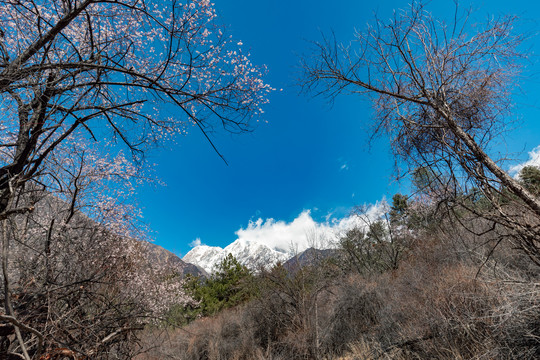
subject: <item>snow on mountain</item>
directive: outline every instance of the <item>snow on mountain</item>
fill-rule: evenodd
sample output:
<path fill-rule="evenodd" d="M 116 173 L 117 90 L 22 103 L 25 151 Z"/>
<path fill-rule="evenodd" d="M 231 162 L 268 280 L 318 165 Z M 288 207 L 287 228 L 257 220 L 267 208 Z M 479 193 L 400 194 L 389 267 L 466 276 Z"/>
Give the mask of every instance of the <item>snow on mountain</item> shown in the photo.
<path fill-rule="evenodd" d="M 270 266 L 279 261 L 284 262 L 296 255 L 311 247 L 319 249 L 327 249 L 332 248 L 340 235 L 353 228 L 363 228 L 372 221 L 379 218 L 387 211 L 388 205 L 384 199 L 369 207 L 364 215 L 360 216 L 353 215 L 340 219 L 325 220 L 327 222 L 317 222 L 312 218 L 309 210 L 305 210 L 291 222 L 271 219 L 250 221 L 247 227 L 239 229 L 236 233 L 238 237 L 236 241 L 224 248 L 200 245 L 200 238 L 193 242 L 196 246 L 184 256 L 183 260 L 201 267 L 208 272 L 212 272 L 214 265 L 230 253 L 241 263 L 251 269 L 255 270 L 261 266 Z"/>
<path fill-rule="evenodd" d="M 217 263 L 230 253 L 242 264 L 251 269 L 256 269 L 262 266 L 267 266 L 272 265 L 279 261 L 284 262 L 294 255 L 287 252 L 278 251 L 258 242 L 242 239 L 238 239 L 224 248 L 201 245 L 195 247 L 184 256 L 182 260 L 196 265 L 211 273 L 216 263 Z"/>
<path fill-rule="evenodd" d="M 216 247 L 204 245 L 199 245 L 191 249 L 182 259 L 184 261 L 198 266 L 202 268 L 209 273 L 211 273 L 213 266 L 225 256 L 223 253 L 224 249 L 220 247 Z"/>
<path fill-rule="evenodd" d="M 236 241 L 224 248 L 224 255 L 231 253 L 244 265 L 251 269 L 256 269 L 261 266 L 273 265 L 279 261 L 287 261 L 293 254 L 273 249 L 264 244 L 258 242 L 241 239 L 237 239 Z"/>

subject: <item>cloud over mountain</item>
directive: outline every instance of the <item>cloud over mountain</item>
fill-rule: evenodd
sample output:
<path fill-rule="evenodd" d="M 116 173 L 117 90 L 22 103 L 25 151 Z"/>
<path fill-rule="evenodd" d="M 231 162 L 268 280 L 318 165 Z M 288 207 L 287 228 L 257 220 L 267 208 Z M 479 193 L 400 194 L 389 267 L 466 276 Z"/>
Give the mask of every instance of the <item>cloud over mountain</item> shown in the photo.
<path fill-rule="evenodd" d="M 274 250 L 285 252 L 300 252 L 310 247 L 321 248 L 326 248 L 330 247 L 338 235 L 351 228 L 365 225 L 365 221 L 354 215 L 346 217 L 342 219 L 329 219 L 324 222 L 317 222 L 312 218 L 310 210 L 303 210 L 292 222 L 278 221 L 271 218 L 264 220 L 260 218 L 255 221 L 250 221 L 246 228 L 242 228 L 236 231 L 237 238 L 241 240 L 258 242 L 265 245 Z M 381 215 L 387 205 L 384 200 L 369 207 L 365 216 L 371 220 Z"/>
<path fill-rule="evenodd" d="M 229 253 L 233 254 L 241 263 L 253 267 L 261 265 L 270 265 L 278 261 L 283 261 L 311 247 L 319 249 L 325 249 L 333 247 L 340 235 L 352 228 L 366 226 L 367 222 L 379 218 L 388 207 L 387 202 L 383 200 L 373 205 L 367 207 L 363 217 L 353 215 L 340 219 L 328 219 L 322 222 L 315 221 L 311 215 L 311 210 L 303 210 L 295 219 L 290 222 L 269 218 L 264 220 L 260 218 L 255 221 L 250 221 L 246 228 L 241 228 L 235 232 L 237 239 L 225 248 L 207 246 L 203 245 L 195 246 L 183 259 L 188 262 L 198 265 L 211 272 L 214 264 Z"/>

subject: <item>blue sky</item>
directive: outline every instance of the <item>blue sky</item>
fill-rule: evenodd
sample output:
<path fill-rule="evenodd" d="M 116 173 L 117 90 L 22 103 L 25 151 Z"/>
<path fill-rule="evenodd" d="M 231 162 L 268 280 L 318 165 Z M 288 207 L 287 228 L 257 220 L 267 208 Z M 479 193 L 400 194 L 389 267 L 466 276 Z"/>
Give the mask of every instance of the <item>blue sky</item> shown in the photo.
<path fill-rule="evenodd" d="M 332 106 L 325 99 L 299 95 L 299 89 L 294 85 L 298 76 L 298 55 L 309 52 L 309 40 L 320 40 L 320 34 L 333 31 L 342 42 L 351 41 L 355 29 L 362 29 L 375 12 L 383 19 L 390 17 L 393 10 L 407 5 L 408 1 L 371 1 L 335 0 L 331 2 L 318 0 L 215 0 L 217 12 L 232 36 L 250 50 L 253 63 L 268 66 L 266 81 L 279 90 L 273 93 L 265 109 L 264 122 L 256 125 L 253 133 L 234 135 L 218 131 L 213 136 L 213 140 L 228 162 L 228 167 L 216 154 L 195 127 L 175 144 L 151 154 L 150 161 L 156 163 L 156 175 L 168 185 L 164 187 L 145 187 L 139 190 L 139 203 L 143 208 L 145 220 L 155 232 L 155 243 L 181 255 L 189 251 L 191 242 L 197 239 L 208 245 L 225 246 L 236 239 L 235 232 L 259 218 L 291 222 L 307 209 L 315 221 L 324 221 L 330 216 L 338 219 L 346 216 L 354 205 L 373 203 L 385 196 L 389 198 L 396 192 L 408 192 L 407 183 L 398 184 L 393 179 L 393 161 L 385 139 L 378 140 L 368 147 L 371 111 L 369 102 L 360 97 L 348 96 L 338 98 Z M 523 93 L 516 97 L 516 119 L 522 121 L 518 128 L 508 134 L 500 150 L 520 154 L 515 162 L 527 160 L 527 153 L 540 144 L 540 102 L 537 95 L 540 89 L 540 64 L 534 52 L 538 53 L 540 40 L 537 36 L 530 41 L 532 60 L 521 82 Z M 492 1 L 472 1 L 480 16 L 491 14 L 515 14 L 524 19 L 524 29 L 530 32 L 540 29 L 540 5 L 535 1 Z M 427 7 L 436 15 L 448 15 L 453 1 L 434 0 Z M 460 6 L 465 7 L 472 3 L 463 1 Z"/>

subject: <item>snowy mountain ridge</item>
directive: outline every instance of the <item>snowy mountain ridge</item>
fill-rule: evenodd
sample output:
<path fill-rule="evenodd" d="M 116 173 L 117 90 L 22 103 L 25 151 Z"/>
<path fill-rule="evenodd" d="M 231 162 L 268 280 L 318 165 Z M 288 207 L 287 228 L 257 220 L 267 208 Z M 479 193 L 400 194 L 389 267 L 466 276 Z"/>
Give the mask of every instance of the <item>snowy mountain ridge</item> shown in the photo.
<path fill-rule="evenodd" d="M 278 221 L 271 218 L 264 220 L 260 218 L 255 221 L 250 221 L 247 227 L 236 231 L 237 240 L 224 248 L 213 246 L 202 245 L 199 238 L 196 246 L 184 256 L 182 260 L 196 265 L 211 273 L 215 265 L 230 252 L 238 261 L 252 270 L 256 270 L 261 266 L 270 266 L 280 261 L 285 262 L 309 248 L 324 249 L 333 248 L 338 238 L 352 228 L 364 228 L 371 222 L 382 217 L 384 213 L 388 211 L 388 203 L 383 199 L 367 209 L 363 216 L 352 215 L 339 219 L 328 219 L 324 222 L 317 222 L 312 218 L 309 210 L 302 211 L 292 222 Z"/>
<path fill-rule="evenodd" d="M 194 264 L 202 268 L 209 273 L 212 273 L 216 264 L 230 253 L 242 264 L 251 269 L 255 270 L 261 266 L 270 266 L 280 261 L 284 262 L 294 256 L 293 252 L 284 251 L 280 249 L 273 249 L 266 245 L 258 242 L 242 239 L 238 239 L 225 248 L 203 245 L 196 246 L 185 255 L 182 259 L 183 261 Z"/>

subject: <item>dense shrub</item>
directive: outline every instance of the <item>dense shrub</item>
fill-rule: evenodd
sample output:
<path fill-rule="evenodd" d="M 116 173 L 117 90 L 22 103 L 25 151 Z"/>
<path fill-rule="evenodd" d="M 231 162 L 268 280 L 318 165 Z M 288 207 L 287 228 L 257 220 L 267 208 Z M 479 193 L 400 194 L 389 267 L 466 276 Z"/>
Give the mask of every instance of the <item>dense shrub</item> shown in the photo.
<path fill-rule="evenodd" d="M 476 235 L 470 228 L 482 229 L 487 225 L 477 218 L 467 229 L 442 220 L 439 225 L 444 231 L 419 232 L 396 268 L 373 272 L 360 272 L 337 266 L 330 260 L 290 271 L 279 265 L 254 277 L 259 297 L 209 318 L 203 318 L 174 333 L 165 346 L 169 357 L 176 359 L 202 360 L 233 359 L 446 359 L 540 359 L 540 273 L 521 252 L 505 244 L 497 246 L 497 233 Z"/>
<path fill-rule="evenodd" d="M 194 303 L 182 304 L 175 307 L 170 311 L 168 318 L 168 323 L 175 325 L 184 325 L 200 317 L 213 316 L 222 310 L 242 303 L 257 295 L 256 290 L 252 283 L 253 277 L 252 273 L 244 266 L 240 264 L 232 254 L 229 254 L 215 265 L 216 272 L 207 278 L 188 275 L 185 281 L 184 289 L 195 301 Z"/>

